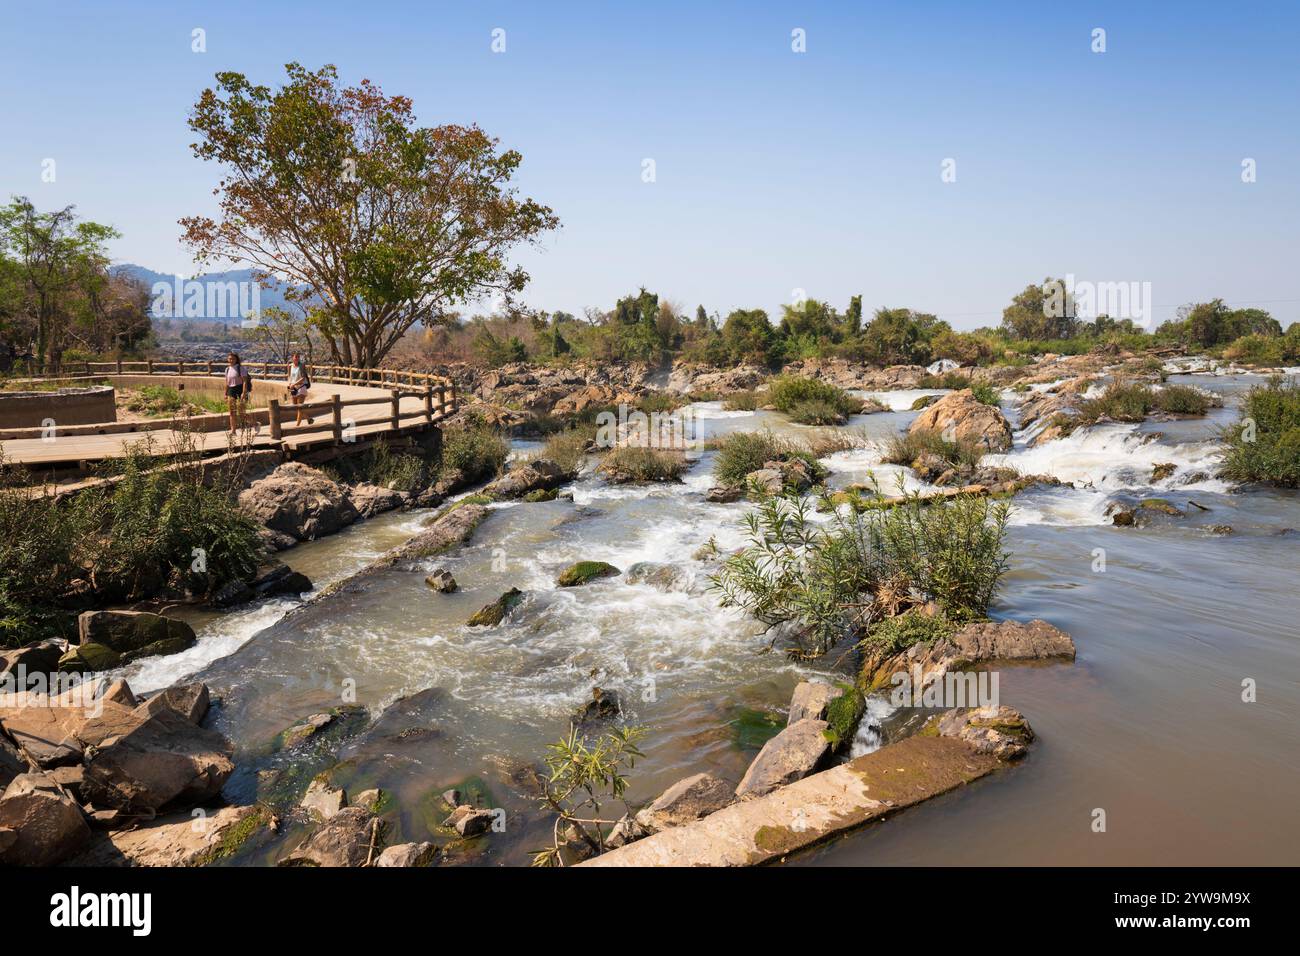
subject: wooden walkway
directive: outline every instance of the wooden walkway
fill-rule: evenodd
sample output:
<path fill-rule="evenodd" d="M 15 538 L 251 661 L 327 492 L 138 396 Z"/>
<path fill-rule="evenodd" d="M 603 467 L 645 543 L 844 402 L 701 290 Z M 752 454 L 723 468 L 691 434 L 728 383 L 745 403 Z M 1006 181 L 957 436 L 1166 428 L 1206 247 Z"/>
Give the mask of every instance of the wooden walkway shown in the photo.
<path fill-rule="evenodd" d="M 249 431 L 237 437 L 239 446 L 282 449 L 289 455 L 387 434 L 395 436 L 427 429 L 454 414 L 459 405 L 454 385 L 445 379 L 414 373 L 349 369 L 329 366 L 316 367 L 302 426 L 293 424 L 297 408 L 280 399 L 269 400 L 268 407 L 248 410 Z M 0 452 L 7 463 L 39 467 L 78 466 L 123 456 L 129 448 L 151 440 L 153 453 L 164 453 L 182 441 L 205 452 L 224 453 L 231 446 L 226 413 L 147 421 L 16 429 L 0 431 Z M 77 374 L 43 377 L 70 382 L 123 375 L 142 384 L 185 377 L 210 375 L 204 366 L 154 362 L 147 371 L 129 366 L 119 373 L 115 362 L 100 372 L 97 362 Z M 262 385 L 271 382 L 275 366 L 263 371 Z M 374 377 L 375 384 L 352 384 L 365 376 Z M 145 363 L 123 363 L 134 367 Z"/>

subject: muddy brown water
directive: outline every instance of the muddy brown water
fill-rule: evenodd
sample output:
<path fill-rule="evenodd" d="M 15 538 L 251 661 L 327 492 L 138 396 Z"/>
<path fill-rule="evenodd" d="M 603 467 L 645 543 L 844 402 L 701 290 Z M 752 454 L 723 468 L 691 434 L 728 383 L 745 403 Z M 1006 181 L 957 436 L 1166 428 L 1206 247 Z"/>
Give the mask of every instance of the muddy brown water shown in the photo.
<path fill-rule="evenodd" d="M 378 785 L 394 796 L 390 841 L 438 838 L 442 791 L 453 786 L 505 812 L 505 832 L 476 840 L 457 857 L 469 864 L 524 864 L 549 835 L 550 821 L 529 794 L 542 757 L 595 685 L 619 691 L 628 721 L 646 727 L 645 756 L 632 773 L 631 802 L 644 802 L 684 775 L 705 770 L 734 781 L 782 717 L 795 682 L 826 667 L 799 667 L 773 652 L 754 621 L 719 605 L 693 552 L 712 537 L 725 549 L 742 544 L 745 506 L 704 502 L 712 456 L 705 452 L 680 486 L 614 488 L 588 474 L 573 484 L 574 501 L 495 506 L 469 545 L 416 571 L 389 571 L 336 598 L 284 618 L 296 602 L 277 600 L 225 614 L 195 616 L 201 642 L 187 653 L 138 665 L 128 675 L 142 689 L 197 675 L 222 698 L 213 723 L 237 743 L 239 768 L 226 793 L 232 800 L 264 799 L 332 766 L 331 778 L 352 792 Z M 1233 494 L 1210 477 L 1215 425 L 1236 415 L 1230 406 L 1213 419 L 1096 429 L 1033 451 L 1019 441 L 1007 459 L 1027 471 L 1051 471 L 1081 488 L 1033 491 L 1018 498 L 1008 541 L 1013 565 L 992 611 L 995 617 L 1044 618 L 1073 634 L 1080 652 L 1075 665 L 1000 670 L 1000 699 L 1024 711 L 1041 738 L 1020 766 L 790 860 L 795 865 L 1025 863 L 1295 863 L 1300 844 L 1297 716 L 1300 705 L 1300 533 L 1300 500 L 1294 492 L 1256 490 Z M 417 531 L 427 513 L 385 515 L 282 555 L 320 585 L 340 579 Z M 275 734 L 302 717 L 337 705 L 350 687 L 373 721 L 320 753 L 271 754 Z M 590 557 L 627 569 L 639 560 L 679 564 L 687 572 L 681 589 L 668 592 L 614 578 L 571 589 L 556 589 L 553 578 L 569 563 Z M 1212 509 L 1140 529 L 1111 527 L 1103 513 L 1108 500 L 1146 494 Z M 832 455 L 833 485 L 876 476 L 888 484 L 907 470 L 881 466 L 871 447 Z M 859 753 L 915 725 L 915 713 L 878 705 L 855 745 Z M 466 628 L 465 618 L 511 586 L 526 591 L 526 602 L 499 628 Z M 706 404 L 703 427 L 710 434 L 764 427 L 799 432 L 773 415 L 728 413 Z M 848 427 L 880 441 L 911 421 L 910 396 L 893 395 L 894 411 L 856 419 Z M 1193 376 L 1187 380 L 1221 391 L 1231 405 L 1254 378 Z M 434 565 L 451 571 L 461 586 L 454 595 L 434 594 L 422 579 Z M 303 833 L 291 825 L 282 839 L 236 862 L 270 863 Z M 1175 462 L 1174 476 L 1151 487 L 1151 462 Z M 1257 681 L 1257 703 L 1240 699 L 1246 679 Z M 1105 811 L 1106 831 L 1092 831 L 1097 809 Z M 1209 532 L 1213 524 L 1233 525 L 1228 537 Z M 1105 551 L 1105 572 L 1095 571 L 1098 549 Z"/>

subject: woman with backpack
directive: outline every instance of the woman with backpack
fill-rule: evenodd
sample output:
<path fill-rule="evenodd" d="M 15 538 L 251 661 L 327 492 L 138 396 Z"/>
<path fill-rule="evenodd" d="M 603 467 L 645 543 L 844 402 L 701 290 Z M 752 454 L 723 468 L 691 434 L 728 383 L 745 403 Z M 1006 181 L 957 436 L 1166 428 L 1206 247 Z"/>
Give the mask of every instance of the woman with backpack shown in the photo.
<path fill-rule="evenodd" d="M 308 369 L 300 353 L 294 352 L 288 367 L 287 388 L 291 403 L 296 406 L 302 406 L 305 401 L 311 385 Z M 302 423 L 302 409 L 299 407 L 296 413 L 295 425 Z M 313 418 L 309 416 L 306 421 L 309 425 L 313 423 Z"/>

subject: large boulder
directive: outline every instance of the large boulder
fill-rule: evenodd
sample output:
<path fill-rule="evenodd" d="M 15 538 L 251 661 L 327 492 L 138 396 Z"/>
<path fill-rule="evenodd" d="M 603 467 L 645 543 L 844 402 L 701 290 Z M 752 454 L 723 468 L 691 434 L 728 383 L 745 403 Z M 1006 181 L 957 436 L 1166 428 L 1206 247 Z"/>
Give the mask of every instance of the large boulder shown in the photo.
<path fill-rule="evenodd" d="M 361 518 L 368 518 L 400 507 L 406 502 L 406 496 L 401 492 L 394 489 L 369 483 L 360 483 L 350 487 L 349 498 Z"/>
<path fill-rule="evenodd" d="M 513 468 L 505 474 L 491 482 L 482 489 L 482 493 L 496 500 L 502 500 L 519 498 L 533 492 L 554 489 L 571 477 L 557 462 L 549 459 L 536 459 Z"/>
<path fill-rule="evenodd" d="M 89 845 L 70 862 L 77 866 L 123 866 L 188 867 L 205 865 L 231 856 L 256 833 L 264 821 L 264 812 L 253 806 L 229 806 L 199 816 L 187 811 L 140 823 L 131 829 L 118 829 L 96 834 Z"/>
<path fill-rule="evenodd" d="M 44 770 L 79 763 L 83 753 L 83 746 L 78 736 L 79 731 L 92 718 L 114 708 L 129 712 L 129 708 L 116 702 L 99 700 L 102 684 L 98 681 L 88 681 L 53 696 L 31 691 L 0 695 L 0 728 L 28 759 Z"/>
<path fill-rule="evenodd" d="M 193 628 L 186 622 L 147 612 L 120 610 L 92 610 L 81 613 L 78 618 L 79 643 L 83 648 L 90 644 L 102 645 L 121 656 L 121 663 L 128 663 L 136 658 L 178 652 L 193 646 L 197 639 Z M 86 657 L 84 652 L 78 652 L 80 657 Z"/>
<path fill-rule="evenodd" d="M 802 681 L 796 687 L 791 699 L 787 725 L 791 725 L 805 719 L 810 718 L 819 720 L 825 718 L 828 707 L 831 701 L 841 696 L 844 692 L 843 687 L 820 681 Z"/>
<path fill-rule="evenodd" d="M 239 494 L 239 504 L 262 525 L 300 541 L 311 540 L 337 531 L 357 521 L 358 511 L 344 488 L 316 469 L 296 461 L 281 465 L 269 475 L 254 482 Z"/>
<path fill-rule="evenodd" d="M 619 395 L 612 386 L 598 384 L 585 386 L 555 401 L 550 413 L 558 416 L 578 414 L 589 410 L 609 407 L 616 404 Z"/>
<path fill-rule="evenodd" d="M 197 805 L 216 796 L 233 771 L 231 742 L 217 732 L 198 727 L 178 711 L 146 703 L 131 709 L 105 702 L 102 714 L 85 722 L 75 733 L 85 755 L 82 794 L 95 806 L 133 812 L 156 812 L 163 807 Z"/>
<path fill-rule="evenodd" d="M 685 824 L 721 809 L 733 802 L 734 792 L 730 784 L 707 773 L 698 773 L 677 782 L 666 790 L 648 806 L 636 814 L 635 821 L 643 829 L 652 832 Z"/>
<path fill-rule="evenodd" d="M 829 749 L 830 742 L 824 733 L 828 726 L 826 721 L 806 717 L 788 726 L 765 744 L 747 770 L 735 792 L 737 799 L 752 799 L 800 779 L 813 771 Z"/>
<path fill-rule="evenodd" d="M 175 685 L 157 693 L 142 704 L 143 709 L 150 713 L 156 713 L 162 709 L 169 709 L 179 714 L 192 724 L 200 725 L 210 708 L 210 695 L 206 685 L 197 681 L 186 684 Z"/>
<path fill-rule="evenodd" d="M 16 748 L 4 736 L 0 736 L 0 790 L 6 787 L 16 777 L 28 771 L 28 764 Z"/>
<path fill-rule="evenodd" d="M 68 793 L 50 777 L 41 773 L 28 773 L 17 776 L 9 783 L 0 799 L 0 864 L 14 866 L 50 866 L 63 861 L 80 849 L 90 838 L 91 832 L 80 808 Z"/>
<path fill-rule="evenodd" d="M 1010 425 L 999 409 L 979 402 L 970 389 L 962 389 L 948 394 L 921 412 L 910 426 L 909 433 L 931 432 L 942 435 L 948 441 L 977 443 L 991 452 L 1006 452 L 1013 444 Z"/>
<path fill-rule="evenodd" d="M 896 675 L 907 675 L 912 684 L 911 693 L 917 697 L 947 673 L 995 662 L 1016 663 L 1075 659 L 1075 644 L 1068 634 L 1041 619 L 1027 622 L 1008 621 L 980 622 L 966 625 L 949 637 L 926 643 L 916 643 L 897 653 L 878 653 L 868 656 L 862 664 L 860 684 L 865 692 L 883 689 L 893 682 Z M 915 678 L 918 673 L 920 677 L 919 686 Z"/>
<path fill-rule="evenodd" d="M 27 675 L 42 674 L 49 674 L 57 671 L 59 660 L 68 649 L 68 642 L 60 639 L 47 639 L 30 643 L 14 649 L 0 652 L 0 676 L 11 673 Z M 17 687 L 20 691 L 25 687 Z"/>
<path fill-rule="evenodd" d="M 295 850 L 279 863 L 282 866 L 353 867 L 365 865 L 373 849 L 378 854 L 379 835 L 374 825 L 378 818 L 362 807 L 346 807 L 322 824 Z"/>
<path fill-rule="evenodd" d="M 113 669 L 123 664 L 123 656 L 105 645 L 95 642 L 88 642 L 71 646 L 59 660 L 59 670 L 64 673 L 81 674 L 91 674 Z"/>

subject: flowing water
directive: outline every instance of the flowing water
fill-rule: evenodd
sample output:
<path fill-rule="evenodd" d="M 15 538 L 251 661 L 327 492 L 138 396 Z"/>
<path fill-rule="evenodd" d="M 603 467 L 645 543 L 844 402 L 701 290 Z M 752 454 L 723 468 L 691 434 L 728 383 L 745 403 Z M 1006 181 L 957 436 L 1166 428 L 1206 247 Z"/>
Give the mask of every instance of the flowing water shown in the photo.
<path fill-rule="evenodd" d="M 377 785 L 394 794 L 399 810 L 393 841 L 426 838 L 445 812 L 436 796 L 453 785 L 506 812 L 506 831 L 476 843 L 463 862 L 520 864 L 549 837 L 550 823 L 529 795 L 530 772 L 595 686 L 618 691 L 629 720 L 648 729 L 629 795 L 635 805 L 687 774 L 704 771 L 737 781 L 759 746 L 780 724 L 793 687 L 801 677 L 836 665 L 796 666 L 774 651 L 756 623 L 719 605 L 693 552 L 712 539 L 725 551 L 741 545 L 746 504 L 708 504 L 712 454 L 704 453 L 680 484 L 651 487 L 610 486 L 588 473 L 572 484 L 573 501 L 495 505 L 469 545 L 411 571 L 392 570 L 285 617 L 296 601 L 274 600 L 228 614 L 197 616 L 200 643 L 187 653 L 144 663 L 128 673 L 145 690 L 197 675 L 221 698 L 213 724 L 236 742 L 238 771 L 227 793 L 247 801 L 275 786 L 275 771 L 301 781 L 334 761 L 271 753 L 273 738 L 294 721 L 353 698 L 379 720 L 342 742 L 333 779 L 353 792 Z M 1233 495 L 1213 477 L 1213 432 L 1236 415 L 1233 405 L 1251 376 L 1171 377 L 1216 390 L 1228 403 L 1208 419 L 1096 428 L 1032 449 L 1021 435 L 1004 460 L 1025 473 L 1050 473 L 1079 487 L 1035 489 L 1016 497 L 1008 543 L 1013 563 L 992 612 L 995 617 L 1044 618 L 1073 634 L 1079 650 L 1075 665 L 1001 670 L 1001 700 L 1024 711 L 1041 738 L 1022 765 L 792 860 L 799 864 L 954 863 L 1293 863 L 1300 845 L 1296 715 L 1300 707 L 1300 500 L 1294 492 L 1254 490 Z M 342 578 L 421 528 L 427 512 L 381 516 L 282 555 L 320 586 Z M 855 418 L 847 427 L 873 443 L 825 458 L 835 486 L 874 477 L 885 487 L 925 488 L 907 469 L 880 465 L 878 444 L 910 423 L 915 392 L 878 393 L 892 411 Z M 557 572 L 578 559 L 605 560 L 625 570 L 642 560 L 680 565 L 684 575 L 669 592 L 618 577 L 567 590 L 553 586 Z M 1143 528 L 1113 528 L 1104 510 L 1114 496 L 1144 494 L 1210 509 Z M 694 407 L 707 435 L 765 427 L 796 434 L 802 430 L 768 413 L 729 412 L 705 402 Z M 874 700 L 852 750 L 865 753 L 917 721 Z M 465 619 L 512 586 L 527 592 L 525 602 L 500 627 L 466 628 Z M 423 577 L 434 566 L 450 569 L 461 588 L 450 596 L 431 591 Z M 1176 464 L 1174 475 L 1152 485 L 1151 468 L 1158 461 Z M 1258 682 L 1258 702 L 1242 702 L 1242 680 Z M 1092 832 L 1096 809 L 1105 810 L 1106 832 Z"/>

